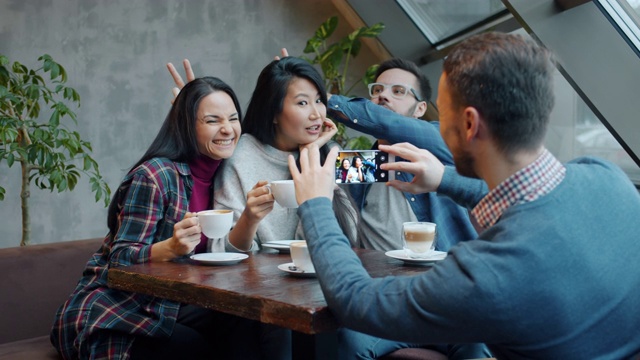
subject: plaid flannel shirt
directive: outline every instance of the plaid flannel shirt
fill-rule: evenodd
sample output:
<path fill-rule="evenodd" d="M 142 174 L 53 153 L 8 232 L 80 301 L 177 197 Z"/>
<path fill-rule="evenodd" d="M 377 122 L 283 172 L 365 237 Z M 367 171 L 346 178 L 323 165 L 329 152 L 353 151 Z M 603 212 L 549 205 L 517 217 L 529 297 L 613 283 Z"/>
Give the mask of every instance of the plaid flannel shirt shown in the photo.
<path fill-rule="evenodd" d="M 149 262 L 151 245 L 172 236 L 174 224 L 184 217 L 187 211 L 192 187 L 192 178 L 187 164 L 173 162 L 167 159 L 155 158 L 142 164 L 128 174 L 120 186 L 116 195 L 119 206 L 118 222 L 120 227 L 114 237 L 108 234 L 101 247 L 90 259 L 76 288 L 69 298 L 58 310 L 51 334 L 51 341 L 65 359 L 127 359 L 135 335 L 158 337 L 170 337 L 180 308 L 179 303 L 146 295 L 126 292 L 109 288 L 107 284 L 108 269 L 113 266 L 120 266 Z"/>

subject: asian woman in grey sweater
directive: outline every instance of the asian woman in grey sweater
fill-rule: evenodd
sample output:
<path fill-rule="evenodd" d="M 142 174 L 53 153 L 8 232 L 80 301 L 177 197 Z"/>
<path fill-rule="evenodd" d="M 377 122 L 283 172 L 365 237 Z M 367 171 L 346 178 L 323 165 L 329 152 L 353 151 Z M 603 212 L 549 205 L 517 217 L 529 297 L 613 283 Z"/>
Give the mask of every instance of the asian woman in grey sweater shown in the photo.
<path fill-rule="evenodd" d="M 214 208 L 219 209 L 232 209 L 234 213 L 234 225 L 231 231 L 225 238 L 213 240 L 211 251 L 249 251 L 258 250 L 262 243 L 277 240 L 305 239 L 296 210 L 282 207 L 276 203 L 268 187 L 269 181 L 292 179 L 286 160 L 290 154 L 297 158 L 301 149 L 312 144 L 319 145 L 322 154 L 327 154 L 332 143 L 331 139 L 337 131 L 336 125 L 326 117 L 327 92 L 322 77 L 314 67 L 303 59 L 285 56 L 269 63 L 260 73 L 242 124 L 243 133 L 237 146 L 234 157 L 221 166 L 214 181 Z M 346 193 L 336 186 L 333 203 L 333 208 L 346 235 L 355 246 L 357 229 L 357 214 Z M 173 66 L 169 64 L 169 70 L 179 88 L 183 82 Z M 194 76 L 189 63 L 186 59 L 184 65 L 188 80 Z"/>
<path fill-rule="evenodd" d="M 284 208 L 276 203 L 267 186 L 269 181 L 291 179 L 287 163 L 288 154 L 298 157 L 300 149 L 313 143 L 320 147 L 323 154 L 328 153 L 331 138 L 338 130 L 331 120 L 326 118 L 326 91 L 322 77 L 307 61 L 293 57 L 284 57 L 268 64 L 260 74 L 243 122 L 243 134 L 236 150 L 236 157 L 221 168 L 215 182 L 214 208 L 234 209 L 236 224 L 223 243 L 228 249 L 231 245 L 230 240 L 235 244 L 244 242 L 246 246 L 237 250 L 256 250 L 262 243 L 275 240 L 304 239 L 296 209 Z M 333 207 L 345 232 L 355 241 L 357 215 L 344 191 L 336 187 Z"/>

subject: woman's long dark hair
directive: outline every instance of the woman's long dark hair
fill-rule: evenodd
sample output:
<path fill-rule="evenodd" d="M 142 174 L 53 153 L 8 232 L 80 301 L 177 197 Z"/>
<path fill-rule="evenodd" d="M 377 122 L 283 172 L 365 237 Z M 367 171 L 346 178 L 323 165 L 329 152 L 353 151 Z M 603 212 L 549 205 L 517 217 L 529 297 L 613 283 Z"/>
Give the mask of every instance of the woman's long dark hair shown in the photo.
<path fill-rule="evenodd" d="M 295 57 L 285 57 L 279 60 L 274 60 L 263 69 L 259 76 L 253 93 L 249 103 L 243 123 L 243 133 L 251 134 L 264 144 L 275 146 L 276 127 L 273 121 L 283 110 L 283 104 L 290 84 L 294 78 L 305 78 L 315 85 L 320 94 L 321 100 L 325 105 L 327 104 L 326 91 L 322 77 L 314 67 L 306 61 Z"/>
<path fill-rule="evenodd" d="M 353 157 L 351 161 L 351 166 L 355 168 L 356 160 L 359 159 L 361 160 L 361 166 L 363 166 L 365 165 L 363 156 L 358 155 L 353 156 Z"/>
<path fill-rule="evenodd" d="M 238 112 L 238 117 L 242 120 L 241 108 L 235 92 L 228 84 L 216 77 L 201 77 L 193 80 L 185 85 L 176 98 L 157 135 L 142 157 L 131 167 L 130 172 L 146 161 L 154 158 L 163 157 L 178 162 L 189 162 L 195 159 L 199 153 L 197 142 L 196 129 L 197 112 L 201 100 L 212 93 L 220 91 L 224 92 L 230 96 Z M 117 219 L 121 197 L 125 195 L 120 186 L 113 196 L 108 211 L 108 226 L 111 236 L 115 236 L 118 226 Z"/>
<path fill-rule="evenodd" d="M 294 78 L 303 78 L 314 84 L 320 95 L 320 100 L 327 106 L 327 92 L 322 77 L 316 69 L 305 60 L 294 57 L 285 57 L 279 60 L 274 60 L 265 67 L 260 74 L 248 106 L 242 127 L 242 132 L 250 134 L 263 143 L 271 146 L 275 146 L 276 126 L 273 121 L 283 110 L 284 101 L 290 84 Z M 323 164 L 330 147 L 325 145 L 320 148 L 321 158 Z"/>

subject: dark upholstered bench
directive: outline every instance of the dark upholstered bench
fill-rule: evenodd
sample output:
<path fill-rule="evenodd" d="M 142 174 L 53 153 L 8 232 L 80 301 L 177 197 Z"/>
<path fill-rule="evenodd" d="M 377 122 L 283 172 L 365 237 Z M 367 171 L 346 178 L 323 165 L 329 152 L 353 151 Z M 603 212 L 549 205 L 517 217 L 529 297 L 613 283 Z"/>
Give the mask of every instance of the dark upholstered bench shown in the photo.
<path fill-rule="evenodd" d="M 25 359 L 60 359 L 49 339 L 49 335 L 56 310 L 67 298 L 80 278 L 84 267 L 92 254 L 98 250 L 102 242 L 102 238 L 89 239 L 0 249 L 0 359 L 20 360 Z"/>

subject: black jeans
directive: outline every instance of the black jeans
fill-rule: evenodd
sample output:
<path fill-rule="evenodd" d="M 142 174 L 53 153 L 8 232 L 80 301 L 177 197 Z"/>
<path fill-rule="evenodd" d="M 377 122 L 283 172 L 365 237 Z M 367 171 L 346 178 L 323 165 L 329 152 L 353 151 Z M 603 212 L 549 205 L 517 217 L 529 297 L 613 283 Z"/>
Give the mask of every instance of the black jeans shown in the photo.
<path fill-rule="evenodd" d="M 137 337 L 132 346 L 131 355 L 132 360 L 192 359 L 240 359 L 291 360 L 291 334 L 290 330 L 206 309 L 191 305 L 182 305 L 171 337 L 165 338 Z"/>

